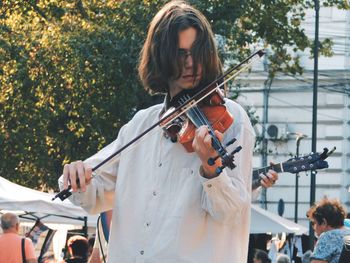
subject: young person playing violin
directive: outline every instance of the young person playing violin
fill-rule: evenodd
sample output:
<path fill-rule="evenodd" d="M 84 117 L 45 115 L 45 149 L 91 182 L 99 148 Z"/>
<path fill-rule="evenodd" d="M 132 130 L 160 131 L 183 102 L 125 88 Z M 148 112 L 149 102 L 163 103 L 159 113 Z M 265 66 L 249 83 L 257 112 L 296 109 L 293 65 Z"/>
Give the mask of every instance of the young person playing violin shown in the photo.
<path fill-rule="evenodd" d="M 238 139 L 232 147 L 242 146 L 242 150 L 235 155 L 235 169 L 226 168 L 218 174 L 216 168 L 222 165 L 219 157 L 212 166 L 208 164 L 208 158 L 218 156 L 212 145 L 212 137 L 204 125 L 196 130 L 192 145 L 194 152 L 188 153 L 181 144 L 171 141 L 161 128 L 147 135 L 147 137 L 92 173 L 92 168 L 159 120 L 173 98 L 180 93 L 204 87 L 222 74 L 222 68 L 218 55 L 212 30 L 206 18 L 197 10 L 184 2 L 172 1 L 164 6 L 156 15 L 150 24 L 147 37 L 141 52 L 139 74 L 144 87 L 151 92 L 161 92 L 166 94 L 165 103 L 139 111 L 128 124 L 122 127 L 116 140 L 93 156 L 86 160 L 73 162 L 64 166 L 63 174 L 60 179 L 60 188 L 65 189 L 71 184 L 73 193 L 71 200 L 92 214 L 113 209 L 113 222 L 110 235 L 108 257 L 108 262 L 247 262 L 247 257 L 250 217 L 252 166 L 252 157 L 255 135 L 246 112 L 235 102 L 225 99 L 225 106 L 234 118 L 233 124 L 223 133 L 215 131 L 215 135 L 224 143 L 234 138 Z"/>

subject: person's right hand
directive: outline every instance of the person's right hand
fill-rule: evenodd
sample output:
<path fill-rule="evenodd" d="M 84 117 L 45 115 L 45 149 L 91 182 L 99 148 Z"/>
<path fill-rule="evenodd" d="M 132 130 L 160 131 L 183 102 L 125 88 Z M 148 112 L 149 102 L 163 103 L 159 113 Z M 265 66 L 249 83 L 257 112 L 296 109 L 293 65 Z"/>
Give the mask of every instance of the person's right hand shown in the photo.
<path fill-rule="evenodd" d="M 79 189 L 83 192 L 87 191 L 85 186 L 89 184 L 92 177 L 92 168 L 85 164 L 80 160 L 77 161 L 73 162 L 64 166 L 63 173 L 63 181 L 64 189 L 68 189 L 68 185 L 71 185 L 72 191 L 75 192 Z"/>

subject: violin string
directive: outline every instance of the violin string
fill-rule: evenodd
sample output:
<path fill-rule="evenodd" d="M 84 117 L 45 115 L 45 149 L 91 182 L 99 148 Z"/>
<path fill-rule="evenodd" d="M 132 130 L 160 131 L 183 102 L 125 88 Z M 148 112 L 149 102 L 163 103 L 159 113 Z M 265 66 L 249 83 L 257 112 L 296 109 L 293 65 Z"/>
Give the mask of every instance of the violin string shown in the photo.
<path fill-rule="evenodd" d="M 205 118 L 201 117 L 197 109 L 198 109 L 196 104 L 195 106 L 194 106 L 188 110 L 189 114 L 188 114 L 190 119 L 191 119 L 194 125 L 198 128 L 202 125 L 207 125 L 208 127 L 208 123 Z M 180 103 L 184 103 L 185 101 L 189 99 L 189 95 L 183 97 L 185 98 L 180 98 Z M 201 123 L 197 123 L 197 119 L 199 122 Z"/>
<path fill-rule="evenodd" d="M 195 118 L 196 116 L 197 118 L 202 125 L 206 125 L 208 127 L 209 131 L 209 133 L 214 141 L 214 143 L 220 147 L 218 148 L 223 148 L 220 141 L 219 140 L 215 135 L 215 133 L 212 126 L 207 118 L 202 111 L 200 111 L 197 105 L 196 105 L 187 111 L 192 112 L 193 112 Z M 179 102 L 182 102 L 187 99 L 188 99 L 189 95 L 185 96 L 187 98 L 181 98 L 181 101 Z M 195 122 L 194 124 L 196 125 Z M 198 126 L 197 128 L 199 128 Z"/>
<path fill-rule="evenodd" d="M 194 106 L 188 110 L 191 113 L 193 113 L 193 116 L 191 116 L 193 120 L 192 120 L 195 125 L 199 128 L 197 124 L 195 119 L 193 118 L 196 117 L 197 117 L 197 119 L 201 124 L 202 125 L 207 125 L 208 127 L 208 122 L 207 122 L 205 117 L 201 116 L 198 111 L 197 105 Z M 179 102 L 183 103 L 187 100 L 189 99 L 189 95 L 185 96 L 184 97 L 186 98 L 181 98 L 181 101 Z"/>

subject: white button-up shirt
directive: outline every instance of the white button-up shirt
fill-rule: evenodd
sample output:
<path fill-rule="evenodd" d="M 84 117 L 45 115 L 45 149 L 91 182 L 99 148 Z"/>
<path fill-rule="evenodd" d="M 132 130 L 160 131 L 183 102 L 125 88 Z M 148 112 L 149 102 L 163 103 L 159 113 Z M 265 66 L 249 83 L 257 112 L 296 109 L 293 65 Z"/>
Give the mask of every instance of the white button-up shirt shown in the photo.
<path fill-rule="evenodd" d="M 255 136 L 248 117 L 244 110 L 237 103 L 226 99 L 226 106 L 234 117 L 234 122 L 225 133 L 224 142 L 236 137 L 237 141 L 227 149 L 231 151 L 240 144 L 244 148 L 235 155 L 236 168 L 232 170 L 226 167 L 220 175 L 212 179 L 206 179 L 201 176 L 199 170 L 201 163 L 196 153 L 188 153 L 181 144 L 172 142 L 164 136 L 163 130 L 159 126 L 144 138 L 124 151 L 121 155 L 98 169 L 95 174 L 85 193 L 73 193 L 71 200 L 91 213 L 97 213 L 113 208 L 113 221 L 109 240 L 108 261 L 124 263 L 133 262 L 162 263 L 171 262 L 246 263 L 247 259 L 250 219 L 252 158 Z M 162 105 L 157 105 L 137 113 L 133 119 L 121 129 L 117 139 L 85 162 L 93 167 L 159 120 Z M 62 177 L 59 184 L 62 186 Z"/>

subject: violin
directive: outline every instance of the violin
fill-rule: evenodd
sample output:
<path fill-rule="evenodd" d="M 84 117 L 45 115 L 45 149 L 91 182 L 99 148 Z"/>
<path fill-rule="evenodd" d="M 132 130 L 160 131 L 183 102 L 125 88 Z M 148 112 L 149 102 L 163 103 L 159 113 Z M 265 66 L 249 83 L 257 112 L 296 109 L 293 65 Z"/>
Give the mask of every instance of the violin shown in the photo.
<path fill-rule="evenodd" d="M 179 142 L 184 146 L 187 152 L 193 152 L 192 142 L 193 142 L 195 135 L 195 130 L 204 124 L 208 129 L 208 131 L 212 139 L 212 145 L 214 149 L 218 154 L 216 157 L 208 159 L 207 163 L 211 166 L 215 164 L 216 159 L 221 158 L 222 165 L 216 169 L 216 174 L 219 175 L 225 167 L 229 167 L 231 169 L 235 168 L 234 159 L 234 154 L 242 149 L 239 145 L 233 152 L 229 153 L 227 151 L 215 134 L 215 129 L 223 133 L 233 124 L 233 116 L 228 112 L 224 103 L 224 97 L 221 89 L 217 89 L 217 90 L 200 103 L 191 107 L 182 115 L 170 122 L 165 120 L 166 125 L 160 124 L 168 137 L 174 142 Z M 181 105 L 191 98 L 190 93 L 194 92 L 193 88 L 192 90 L 185 90 L 175 96 L 168 104 L 171 105 Z M 173 106 L 163 114 L 172 113 L 174 110 Z M 237 139 L 232 139 L 226 146 L 234 143 Z"/>
<path fill-rule="evenodd" d="M 181 123 L 185 115 L 191 122 L 197 128 L 203 125 L 207 125 L 209 133 L 212 137 L 212 145 L 218 154 L 218 156 L 208 159 L 208 165 L 214 165 L 216 159 L 221 158 L 222 165 L 216 169 L 216 173 L 220 174 L 225 167 L 232 169 L 236 167 L 233 162 L 235 152 L 236 153 L 242 149 L 239 145 L 232 153 L 228 153 L 217 137 L 215 136 L 214 129 L 224 132 L 233 122 L 233 118 L 223 106 L 223 97 L 220 93 L 220 88 L 251 65 L 256 58 L 261 57 L 266 53 L 262 50 L 258 50 L 240 63 L 226 72 L 224 75 L 215 80 L 205 87 L 198 91 L 193 95 L 185 94 L 178 99 L 175 107 L 170 108 L 159 120 L 139 135 L 123 146 L 100 163 L 91 169 L 93 172 L 112 159 L 147 134 L 156 127 L 161 126 L 173 140 L 176 138 L 186 143 L 183 144 L 188 151 L 193 151 L 191 144 L 192 134 L 195 129 L 186 129 L 184 135 L 178 136 L 175 128 L 180 127 L 179 132 L 183 127 Z M 58 198 L 63 201 L 71 195 L 71 185 L 54 196 L 52 200 Z M 215 112 L 213 108 L 206 110 L 205 107 L 201 110 L 198 105 L 209 100 L 209 105 L 213 103 L 216 110 Z M 237 140 L 234 138 L 225 145 L 226 147 L 234 143 Z M 222 120 L 218 121 L 218 116 L 225 116 Z"/>
<path fill-rule="evenodd" d="M 213 129 L 224 133 L 233 122 L 233 116 L 226 110 L 226 106 L 224 104 L 224 97 L 222 91 L 220 90 L 211 95 L 205 102 L 191 108 L 190 110 L 169 123 L 166 119 L 164 123 L 159 124 L 163 129 L 168 137 L 174 142 L 178 142 L 182 144 L 188 152 L 193 152 L 192 144 L 195 134 L 195 130 L 201 125 L 211 126 Z M 179 106 L 189 99 L 194 90 L 184 90 L 169 101 L 169 109 L 164 114 L 166 115 L 174 111 L 174 107 Z"/>

